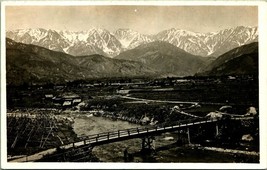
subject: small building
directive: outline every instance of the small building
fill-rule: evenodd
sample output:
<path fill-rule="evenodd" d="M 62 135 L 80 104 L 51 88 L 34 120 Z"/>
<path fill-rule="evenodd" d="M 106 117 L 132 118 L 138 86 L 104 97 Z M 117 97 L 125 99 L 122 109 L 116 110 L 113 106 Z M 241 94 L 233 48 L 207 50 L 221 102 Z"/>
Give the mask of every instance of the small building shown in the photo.
<path fill-rule="evenodd" d="M 53 94 L 45 94 L 45 98 L 48 99 L 52 99 L 54 97 Z"/>
<path fill-rule="evenodd" d="M 233 76 L 228 76 L 228 79 L 231 80 L 235 80 L 237 78 Z"/>
<path fill-rule="evenodd" d="M 146 116 L 146 113 L 144 117 L 143 115 L 140 120 L 140 121 L 142 125 L 146 125 L 150 123 L 150 118 Z"/>
<path fill-rule="evenodd" d="M 72 102 L 70 101 L 64 101 L 62 105 L 63 106 L 71 106 L 72 104 Z"/>
<path fill-rule="evenodd" d="M 72 92 L 64 92 L 66 93 L 62 93 L 61 95 L 54 97 L 53 98 L 53 102 L 55 103 L 59 103 L 64 107 L 68 107 L 77 106 L 80 102 L 81 104 L 82 100 L 80 96 Z"/>
<path fill-rule="evenodd" d="M 72 92 L 66 92 L 60 95 L 60 97 L 64 100 L 72 100 L 80 98 L 79 95 L 76 94 Z"/>
<path fill-rule="evenodd" d="M 219 112 L 215 111 L 217 112 L 211 112 L 205 116 L 209 118 L 212 120 L 216 120 L 221 119 L 223 115 L 221 114 L 223 113 Z"/>
<path fill-rule="evenodd" d="M 131 91 L 130 90 L 126 90 L 122 89 L 121 90 L 117 90 L 117 93 L 120 94 L 127 94 Z"/>
<path fill-rule="evenodd" d="M 243 116 L 253 116 L 257 115 L 257 111 L 255 107 L 249 107 L 247 110 L 246 114 Z"/>
<path fill-rule="evenodd" d="M 81 101 L 81 98 L 77 98 L 73 100 L 73 103 L 81 103 L 82 99 Z"/>

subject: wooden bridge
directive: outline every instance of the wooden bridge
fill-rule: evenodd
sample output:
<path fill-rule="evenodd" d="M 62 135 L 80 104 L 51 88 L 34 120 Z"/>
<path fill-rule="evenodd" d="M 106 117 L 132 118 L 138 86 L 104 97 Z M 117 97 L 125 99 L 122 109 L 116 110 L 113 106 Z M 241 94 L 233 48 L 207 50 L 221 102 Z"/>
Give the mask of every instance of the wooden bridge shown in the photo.
<path fill-rule="evenodd" d="M 80 137 L 81 141 L 66 145 L 62 146 L 62 148 L 69 149 L 67 148 L 73 147 L 77 147 L 85 145 L 97 146 L 114 142 L 132 139 L 135 138 L 142 138 L 148 136 L 154 136 L 159 135 L 163 133 L 176 131 L 182 129 L 188 128 L 193 126 L 197 126 L 205 124 L 213 124 L 217 122 L 218 122 L 218 120 L 196 119 L 191 119 L 183 122 L 180 122 L 177 124 L 169 126 L 167 125 L 160 127 L 162 126 L 141 127 L 134 128 L 115 131 L 111 132 L 107 132 L 88 136 Z"/>
<path fill-rule="evenodd" d="M 48 155 L 57 154 L 58 149 L 62 150 L 67 151 L 74 148 L 76 149 L 81 148 L 92 148 L 95 146 L 121 141 L 137 138 L 142 138 L 142 149 L 147 149 L 145 148 L 151 149 L 153 140 L 155 140 L 151 137 L 159 135 L 163 133 L 177 131 L 186 129 L 190 143 L 190 137 L 189 132 L 190 128 L 203 125 L 212 124 L 217 125 L 218 120 L 214 119 L 214 120 L 203 118 L 194 118 L 196 119 L 191 119 L 172 123 L 172 124 L 157 126 L 144 127 L 140 127 L 134 128 L 102 133 L 86 136 L 79 137 L 79 141 L 63 145 L 59 147 L 50 149 L 28 156 L 10 161 L 11 162 L 32 162 L 37 161 Z M 218 133 L 218 130 L 217 126 L 214 126 L 215 132 Z"/>

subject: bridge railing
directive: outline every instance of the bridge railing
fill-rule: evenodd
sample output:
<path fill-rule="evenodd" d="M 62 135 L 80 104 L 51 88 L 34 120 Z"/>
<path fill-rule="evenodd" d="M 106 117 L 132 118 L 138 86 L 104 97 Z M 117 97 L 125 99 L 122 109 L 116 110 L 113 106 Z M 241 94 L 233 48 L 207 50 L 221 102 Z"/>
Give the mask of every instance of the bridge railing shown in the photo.
<path fill-rule="evenodd" d="M 182 126 L 194 125 L 195 123 L 199 124 L 203 123 L 212 122 L 212 120 L 205 118 L 193 118 L 193 119 L 177 121 L 178 122 L 174 122 L 167 124 L 161 124 L 152 126 L 138 127 L 134 128 L 126 129 L 115 131 L 111 131 L 102 133 L 79 137 L 79 141 L 83 141 L 83 143 L 84 145 L 110 139 L 117 138 L 124 136 L 129 136 L 138 134 L 143 133 L 154 132 L 154 131 L 170 129 L 176 128 Z"/>
<path fill-rule="evenodd" d="M 118 138 L 127 136 L 136 135 L 136 137 L 140 137 L 141 136 L 136 134 L 139 134 L 153 133 L 155 134 L 150 134 L 148 135 L 153 135 L 157 134 L 153 132 L 160 131 L 159 133 L 168 132 L 166 131 L 176 130 L 182 127 L 187 127 L 199 124 L 203 124 L 212 122 L 216 122 L 219 120 L 202 117 L 204 118 L 196 118 L 178 121 L 166 124 L 160 124 L 152 126 L 145 126 L 127 129 L 120 130 L 116 131 L 112 131 L 96 134 L 94 134 L 86 136 L 80 136 L 78 141 L 65 144 L 56 148 L 58 148 L 62 151 L 62 148 L 64 153 L 60 153 L 56 155 L 53 154 L 53 158 L 55 156 L 63 155 L 67 153 L 71 153 L 73 149 L 84 149 L 85 152 L 87 148 L 91 148 L 95 145 L 90 145 L 99 141 L 106 141 L 113 138 Z M 28 161 L 30 161 L 39 160 L 36 158 L 30 158 L 32 159 Z M 47 156 L 51 155 L 52 157 L 51 153 L 49 153 L 45 155 Z M 250 120 L 254 117 L 249 117 Z M 26 160 L 27 162 L 27 157 Z"/>
<path fill-rule="evenodd" d="M 80 136 L 77 142 L 80 141 L 85 141 L 84 143 L 98 142 L 99 141 L 104 140 L 108 140 L 114 138 L 118 138 L 122 136 L 128 136 L 137 134 L 142 133 L 147 133 L 152 131 L 156 131 L 160 129 L 171 129 L 176 128 L 181 126 L 185 126 L 197 124 L 202 124 L 215 121 L 219 121 L 215 119 L 211 119 L 204 117 L 200 118 L 197 118 L 182 120 L 174 122 L 155 125 L 151 126 L 139 127 L 126 129 L 115 131 L 110 131 L 102 133 L 89 135 L 87 136 Z"/>
<path fill-rule="evenodd" d="M 73 155 L 73 151 L 77 149 L 82 149 L 82 152 L 87 152 L 88 148 L 92 148 L 97 142 L 106 141 L 107 141 L 113 138 L 117 138 L 131 136 L 136 136 L 140 137 L 139 134 L 144 134 L 153 133 L 159 131 L 161 131 L 158 133 L 166 132 L 170 130 L 174 130 L 180 127 L 186 127 L 194 125 L 217 121 L 204 118 L 201 119 L 197 118 L 198 119 L 194 119 L 179 121 L 175 123 L 167 124 L 162 124 L 155 126 L 138 127 L 134 128 L 127 129 L 96 134 L 85 136 L 81 136 L 78 141 L 70 143 L 57 147 L 58 149 L 54 148 L 54 149 L 60 151 L 57 153 L 58 152 L 49 153 L 45 155 L 43 155 L 43 157 L 50 158 L 56 158 L 62 156 L 64 157 L 64 155 L 68 156 L 68 154 Z M 35 158 L 35 157 L 28 161 L 26 157 L 26 162 L 29 161 L 35 161 L 39 159 Z M 75 153 L 78 154 L 79 156 L 79 153 Z"/>

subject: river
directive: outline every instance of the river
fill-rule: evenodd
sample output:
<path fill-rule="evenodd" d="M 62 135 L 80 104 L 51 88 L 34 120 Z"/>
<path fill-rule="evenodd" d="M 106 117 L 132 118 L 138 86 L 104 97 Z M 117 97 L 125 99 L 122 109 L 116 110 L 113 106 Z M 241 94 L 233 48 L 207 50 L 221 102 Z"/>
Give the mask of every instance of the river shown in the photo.
<path fill-rule="evenodd" d="M 79 136 L 96 134 L 98 133 L 110 131 L 116 131 L 122 129 L 126 129 L 131 128 L 140 127 L 140 125 L 129 123 L 127 121 L 115 120 L 111 120 L 107 118 L 91 116 L 79 114 L 75 114 L 77 115 L 73 115 L 75 119 L 73 128 L 75 133 Z M 135 153 L 140 151 L 141 147 L 141 139 L 132 139 L 130 140 L 122 141 L 95 147 L 92 152 L 102 161 L 105 162 L 124 162 L 124 150 L 127 148 L 128 153 Z M 161 136 L 156 137 L 156 146 L 158 141 L 161 143 L 157 146 L 167 145 L 173 143 L 173 138 L 174 140 L 173 134 L 167 133 Z M 144 161 L 141 157 L 135 155 L 134 160 L 135 162 Z"/>
<path fill-rule="evenodd" d="M 180 147 L 173 145 L 177 139 L 177 135 L 169 133 L 166 133 L 156 137 L 156 148 L 159 149 L 155 155 L 149 158 L 135 154 L 140 151 L 141 147 L 141 139 L 133 139 L 120 142 L 116 142 L 95 147 L 93 150 L 93 154 L 102 162 L 124 162 L 124 150 L 127 148 L 129 154 L 134 154 L 133 162 L 234 162 L 234 158 L 233 155 L 226 154 L 215 152 L 198 149 L 194 147 L 190 146 L 186 146 Z M 107 118 L 91 116 L 84 114 L 75 113 L 75 114 L 70 115 L 75 118 L 73 127 L 75 132 L 78 136 L 89 135 L 110 131 L 115 131 L 120 129 L 124 129 L 133 128 L 141 125 L 138 125 L 119 120 L 112 120 Z"/>

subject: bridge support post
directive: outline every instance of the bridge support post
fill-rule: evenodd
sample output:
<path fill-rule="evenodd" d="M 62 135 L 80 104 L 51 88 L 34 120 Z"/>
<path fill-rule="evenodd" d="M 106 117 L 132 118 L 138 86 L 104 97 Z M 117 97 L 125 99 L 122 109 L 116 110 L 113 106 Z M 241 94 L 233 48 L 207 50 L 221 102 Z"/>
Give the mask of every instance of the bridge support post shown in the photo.
<path fill-rule="evenodd" d="M 177 142 L 176 140 L 177 145 L 181 146 L 182 145 L 187 142 L 186 139 L 185 135 L 184 137 L 185 133 L 185 132 L 181 130 L 178 130 L 177 133 Z"/>
<path fill-rule="evenodd" d="M 219 134 L 218 122 L 217 124 L 216 122 L 216 126 L 215 129 L 216 127 L 216 132 L 215 136 L 218 136 Z"/>
<path fill-rule="evenodd" d="M 190 130 L 188 126 L 187 130 L 188 140 L 188 144 L 191 144 L 190 135 Z"/>
<path fill-rule="evenodd" d="M 150 152 L 155 151 L 155 137 L 153 136 L 149 136 L 142 138 L 142 147 L 141 151 L 147 153 L 152 153 Z"/>

